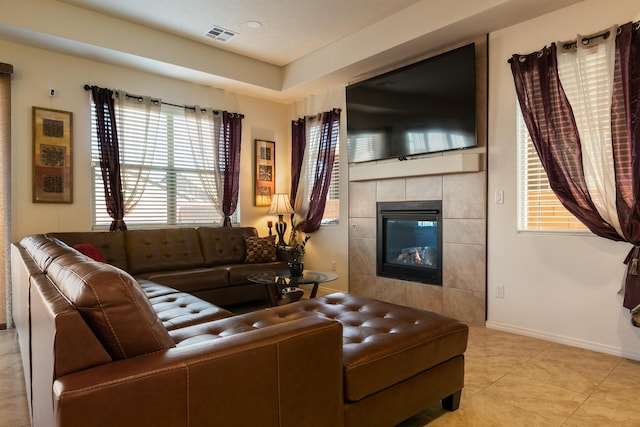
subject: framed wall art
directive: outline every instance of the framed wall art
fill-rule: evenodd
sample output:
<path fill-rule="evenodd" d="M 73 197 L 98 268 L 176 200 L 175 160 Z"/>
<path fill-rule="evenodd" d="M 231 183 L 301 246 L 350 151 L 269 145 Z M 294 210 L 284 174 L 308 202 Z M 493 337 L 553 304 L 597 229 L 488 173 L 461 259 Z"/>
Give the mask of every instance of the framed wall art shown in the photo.
<path fill-rule="evenodd" d="M 36 107 L 32 107 L 33 125 L 33 203 L 73 203 L 72 157 L 72 113 L 64 111 Z"/>
<path fill-rule="evenodd" d="M 271 206 L 272 198 L 275 192 L 275 142 L 256 139 L 255 144 L 255 206 Z"/>

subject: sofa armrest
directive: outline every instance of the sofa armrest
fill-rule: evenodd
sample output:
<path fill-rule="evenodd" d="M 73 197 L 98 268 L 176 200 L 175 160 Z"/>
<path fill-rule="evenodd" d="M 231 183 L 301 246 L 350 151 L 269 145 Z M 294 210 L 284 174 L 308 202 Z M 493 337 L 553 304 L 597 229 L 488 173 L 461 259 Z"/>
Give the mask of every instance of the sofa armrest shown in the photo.
<path fill-rule="evenodd" d="M 225 337 L 106 364 L 64 376 L 55 380 L 53 393 L 56 424 L 65 426 L 82 425 L 102 426 L 125 425 L 162 425 L 181 426 L 220 425 L 249 426 L 342 426 L 342 326 L 337 322 L 324 318 L 308 317 Z"/>

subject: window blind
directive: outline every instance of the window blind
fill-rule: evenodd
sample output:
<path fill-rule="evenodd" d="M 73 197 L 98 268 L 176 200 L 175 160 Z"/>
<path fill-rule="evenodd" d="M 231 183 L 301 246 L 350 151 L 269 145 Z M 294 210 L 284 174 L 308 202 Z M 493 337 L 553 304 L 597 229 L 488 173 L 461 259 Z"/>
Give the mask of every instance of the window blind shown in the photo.
<path fill-rule="evenodd" d="M 126 140 L 121 145 L 121 173 L 123 177 L 123 190 L 126 198 L 132 191 L 140 172 L 148 176 L 144 191 L 139 200 L 124 219 L 129 227 L 177 225 L 222 224 L 223 218 L 216 210 L 203 189 L 199 174 L 213 175 L 213 171 L 197 168 L 189 138 L 189 134 L 183 108 L 169 105 L 162 105 L 159 129 L 154 156 L 142 155 L 148 145 L 143 133 L 138 131 L 146 119 L 137 112 L 132 110 L 120 111 L 118 127 L 122 127 Z M 106 211 L 103 182 L 99 162 L 99 156 L 94 108 L 92 108 L 92 160 L 93 226 L 97 228 L 108 227 L 112 220 Z M 234 223 L 239 223 L 239 209 L 231 216 Z"/>
<path fill-rule="evenodd" d="M 518 170 L 518 231 L 545 231 L 572 232 L 589 231 L 586 227 L 564 208 L 551 189 L 546 173 L 540 161 L 523 119 L 519 106 L 517 106 Z"/>

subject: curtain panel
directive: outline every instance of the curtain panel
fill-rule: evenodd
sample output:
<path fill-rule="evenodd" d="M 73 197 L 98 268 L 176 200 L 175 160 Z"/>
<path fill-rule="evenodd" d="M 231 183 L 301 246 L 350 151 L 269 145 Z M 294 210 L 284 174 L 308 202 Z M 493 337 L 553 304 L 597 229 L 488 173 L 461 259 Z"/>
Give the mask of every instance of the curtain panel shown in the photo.
<path fill-rule="evenodd" d="M 240 165 L 241 140 L 242 132 L 242 123 L 243 115 L 236 113 L 223 112 L 223 137 L 221 141 L 221 147 L 218 162 L 223 171 L 224 179 L 222 205 L 222 209 L 224 216 L 224 227 L 231 227 L 231 216 L 237 208 L 239 189 Z"/>
<path fill-rule="evenodd" d="M 295 202 L 298 190 L 300 176 L 306 143 L 306 122 L 304 118 L 300 118 L 291 122 L 292 147 L 291 156 L 291 179 L 290 202 L 292 206 L 295 206 Z"/>
<path fill-rule="evenodd" d="M 92 86 L 91 91 L 95 107 L 97 136 L 100 154 L 100 164 L 104 187 L 105 199 L 107 212 L 113 220 L 110 226 L 110 231 L 121 230 L 123 231 L 127 229 L 124 219 L 125 209 L 122 188 L 118 134 L 116 124 L 116 118 L 114 96 L 114 92 L 109 89 Z"/>
<path fill-rule="evenodd" d="M 299 124 L 292 126 L 292 177 L 297 176 L 295 183 L 292 181 L 293 206 L 295 213 L 293 228 L 306 233 L 311 233 L 319 229 L 325 209 L 327 195 L 331 181 L 331 177 L 339 135 L 340 109 L 334 109 L 315 116 L 303 117 L 304 127 Z M 302 154 L 302 161 L 298 160 Z"/>
<path fill-rule="evenodd" d="M 5 323 L 1 320 L 6 319 L 6 327 L 9 328 L 13 327 L 12 312 L 12 295 L 10 262 L 11 258 L 11 147 L 11 85 L 13 70 L 13 65 L 6 63 L 0 63 L 0 187 L 0 208 L 1 216 L 0 239 L 2 243 L 2 262 L 0 266 L 0 276 L 4 281 L 4 286 L 0 284 L 0 289 L 4 289 L 6 315 L 0 315 L 0 323 Z"/>
<path fill-rule="evenodd" d="M 219 143 L 221 139 L 222 117 L 220 112 L 196 106 L 192 108 L 185 108 L 184 111 L 190 145 L 194 162 L 198 171 L 198 178 L 208 199 L 212 204 L 217 213 L 223 216 L 222 207 L 223 192 L 222 190 L 224 177 L 218 164 L 219 152 Z M 214 171 L 212 175 L 203 171 Z"/>
<path fill-rule="evenodd" d="M 147 165 L 154 164 L 161 114 L 161 100 L 145 96 L 131 95 L 123 91 L 117 91 L 114 98 L 115 108 L 115 123 L 118 130 L 118 147 L 120 162 L 120 172 L 125 216 L 134 209 L 143 195 L 149 181 L 150 171 Z M 135 145 L 141 150 L 134 150 L 126 149 L 130 142 L 141 138 L 145 141 L 144 145 Z M 125 165 L 124 171 L 121 165 Z M 123 114 L 126 109 L 127 114 Z"/>
<path fill-rule="evenodd" d="M 633 246 L 624 262 L 627 266 L 623 307 L 632 309 L 640 305 L 640 277 L 638 273 L 638 258 L 640 254 L 640 166 L 639 162 L 640 90 L 640 56 L 637 24 L 628 23 L 618 29 L 614 27 L 599 35 L 578 38 L 575 42 L 552 44 L 538 52 L 527 55 L 514 54 L 510 61 L 517 95 L 525 123 L 549 180 L 550 187 L 564 206 L 596 235 L 613 240 L 630 242 Z M 586 71 L 586 61 L 598 61 L 598 69 L 603 71 L 597 77 Z M 571 73 L 578 85 L 562 84 Z M 607 107 L 598 110 L 599 104 Z"/>

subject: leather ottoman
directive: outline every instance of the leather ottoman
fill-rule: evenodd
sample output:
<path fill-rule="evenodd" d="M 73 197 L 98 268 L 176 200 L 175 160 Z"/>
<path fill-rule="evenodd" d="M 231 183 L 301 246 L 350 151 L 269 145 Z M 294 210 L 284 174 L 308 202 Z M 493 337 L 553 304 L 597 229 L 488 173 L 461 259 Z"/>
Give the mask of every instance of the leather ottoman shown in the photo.
<path fill-rule="evenodd" d="M 440 399 L 446 409 L 453 410 L 458 408 L 464 381 L 464 353 L 467 345 L 468 327 L 463 323 L 451 318 L 427 311 L 393 304 L 369 298 L 342 293 L 336 293 L 321 297 L 235 316 L 222 322 L 198 325 L 183 331 L 172 331 L 172 336 L 179 346 L 182 339 L 203 340 L 266 327 L 300 318 L 321 316 L 338 321 L 343 326 L 343 388 L 345 407 L 345 426 L 387 426 L 396 424 L 416 414 Z M 179 336 L 190 330 L 184 337 Z M 199 331 L 194 334 L 194 327 Z"/>

